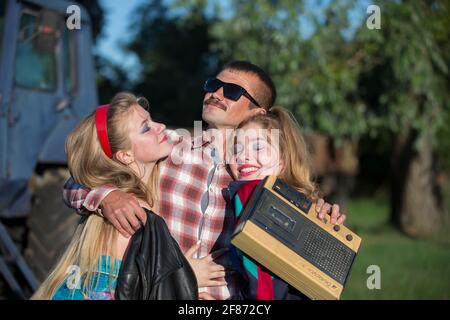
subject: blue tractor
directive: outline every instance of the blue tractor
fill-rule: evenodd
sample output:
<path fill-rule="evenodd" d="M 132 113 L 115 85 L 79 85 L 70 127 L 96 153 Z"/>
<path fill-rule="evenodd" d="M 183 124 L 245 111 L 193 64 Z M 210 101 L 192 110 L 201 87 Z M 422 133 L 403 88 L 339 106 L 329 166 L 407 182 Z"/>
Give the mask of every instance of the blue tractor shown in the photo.
<path fill-rule="evenodd" d="M 96 78 L 92 50 L 91 24 L 87 10 L 72 1 L 56 0 L 1 0 L 0 5 L 0 297 L 27 298 L 45 277 L 70 238 L 77 223 L 77 218 L 62 202 L 62 187 L 68 175 L 64 145 L 67 135 L 81 119 L 93 110 L 97 104 Z M 68 21 L 72 13 L 67 9 L 74 4 L 79 11 L 80 24 L 74 28 L 69 26 Z"/>

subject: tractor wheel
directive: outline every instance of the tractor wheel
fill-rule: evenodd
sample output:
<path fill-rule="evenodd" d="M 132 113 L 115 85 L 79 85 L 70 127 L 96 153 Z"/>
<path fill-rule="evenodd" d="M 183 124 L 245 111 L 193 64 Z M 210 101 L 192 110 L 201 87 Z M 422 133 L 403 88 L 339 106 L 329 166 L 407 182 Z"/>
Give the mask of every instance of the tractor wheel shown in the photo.
<path fill-rule="evenodd" d="M 34 198 L 31 211 L 27 221 L 28 233 L 27 247 L 25 251 L 25 256 L 38 281 L 43 281 L 47 276 L 58 260 L 68 245 L 74 233 L 80 217 L 76 214 L 75 210 L 69 208 L 64 204 L 62 194 L 63 186 L 69 175 L 68 170 L 63 168 L 45 170 L 42 176 L 36 176 Z"/>

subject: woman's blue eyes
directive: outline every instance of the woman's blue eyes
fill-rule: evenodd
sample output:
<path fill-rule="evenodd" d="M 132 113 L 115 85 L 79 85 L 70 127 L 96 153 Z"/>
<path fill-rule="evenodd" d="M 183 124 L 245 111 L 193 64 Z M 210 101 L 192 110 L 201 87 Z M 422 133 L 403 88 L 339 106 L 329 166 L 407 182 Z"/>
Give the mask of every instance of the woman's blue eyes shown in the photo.
<path fill-rule="evenodd" d="M 151 129 L 148 124 L 149 123 L 145 123 L 145 124 L 142 129 L 141 132 L 141 133 L 145 133 L 149 131 Z"/>

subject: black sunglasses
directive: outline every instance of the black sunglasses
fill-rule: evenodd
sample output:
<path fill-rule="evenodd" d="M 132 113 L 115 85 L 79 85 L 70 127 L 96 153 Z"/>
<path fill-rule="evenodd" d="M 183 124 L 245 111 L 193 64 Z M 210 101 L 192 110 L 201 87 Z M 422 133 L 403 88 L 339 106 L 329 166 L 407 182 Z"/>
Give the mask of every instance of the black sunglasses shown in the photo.
<path fill-rule="evenodd" d="M 205 81 L 203 88 L 205 92 L 211 93 L 216 91 L 223 87 L 223 91 L 224 97 L 235 101 L 239 100 L 242 95 L 246 97 L 253 103 L 257 106 L 261 107 L 257 101 L 242 87 L 236 84 L 232 83 L 227 83 L 220 80 L 216 78 L 212 79 L 209 79 Z"/>

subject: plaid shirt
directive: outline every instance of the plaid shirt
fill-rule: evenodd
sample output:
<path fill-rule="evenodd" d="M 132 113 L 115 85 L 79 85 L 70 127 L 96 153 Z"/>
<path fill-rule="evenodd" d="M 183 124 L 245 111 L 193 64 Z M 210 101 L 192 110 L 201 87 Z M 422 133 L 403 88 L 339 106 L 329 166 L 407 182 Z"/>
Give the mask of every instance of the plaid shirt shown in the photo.
<path fill-rule="evenodd" d="M 229 248 L 231 237 L 235 224 L 233 207 L 229 198 L 227 188 L 232 179 L 226 165 L 220 159 L 206 131 L 203 135 L 195 138 L 190 141 L 185 139 L 175 146 L 171 156 L 160 165 L 160 194 L 159 213 L 165 220 L 172 235 L 180 246 L 181 250 L 185 252 L 199 240 L 202 240 L 198 255 L 198 259 L 221 248 Z M 90 211 L 95 211 L 108 193 L 114 190 L 110 185 L 90 191 L 77 185 L 71 178 L 64 187 L 64 194 L 65 202 L 70 206 L 76 208 L 80 214 L 84 208 Z M 217 299 L 239 298 L 238 276 L 234 271 L 226 275 L 227 286 L 201 288 L 200 291 L 206 291 Z M 229 254 L 225 253 L 215 261 L 227 267 L 232 265 Z M 177 158 L 172 156 L 181 150 L 190 151 L 182 154 Z"/>

